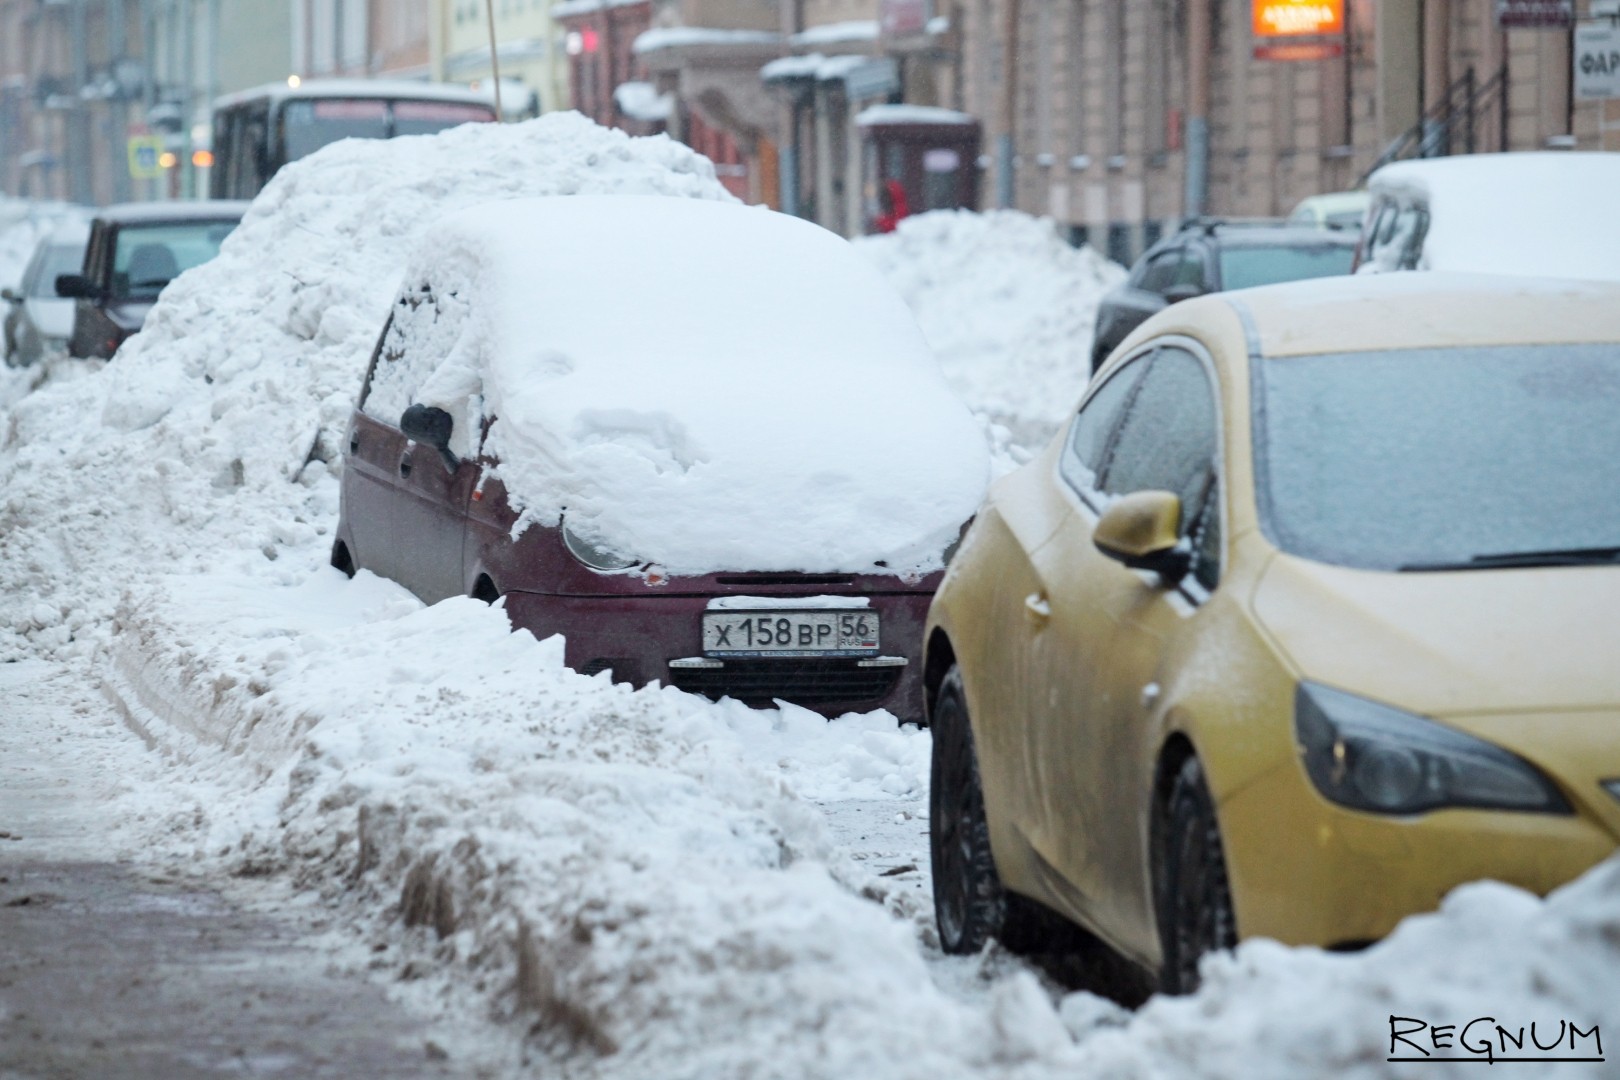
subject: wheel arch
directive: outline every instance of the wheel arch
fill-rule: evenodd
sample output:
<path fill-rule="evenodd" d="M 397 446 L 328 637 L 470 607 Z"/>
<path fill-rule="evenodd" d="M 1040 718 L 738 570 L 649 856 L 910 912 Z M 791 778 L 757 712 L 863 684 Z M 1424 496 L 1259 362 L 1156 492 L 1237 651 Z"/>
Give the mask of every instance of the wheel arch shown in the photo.
<path fill-rule="evenodd" d="M 925 645 L 924 656 L 924 717 L 931 722 L 939 690 L 948 672 L 957 663 L 954 648 L 947 633 L 941 627 L 934 627 Z"/>
<path fill-rule="evenodd" d="M 475 578 L 469 593 L 472 598 L 491 604 L 497 601 L 502 595 L 500 590 L 488 572 L 480 571 Z"/>

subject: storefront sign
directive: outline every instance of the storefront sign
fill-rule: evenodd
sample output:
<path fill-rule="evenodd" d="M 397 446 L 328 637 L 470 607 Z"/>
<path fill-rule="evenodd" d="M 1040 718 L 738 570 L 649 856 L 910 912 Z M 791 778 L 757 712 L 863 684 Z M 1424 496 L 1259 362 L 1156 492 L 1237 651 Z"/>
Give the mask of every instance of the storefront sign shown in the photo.
<path fill-rule="evenodd" d="M 1293 37 L 1316 35 L 1342 34 L 1344 27 L 1344 0 L 1254 0 L 1252 9 L 1253 19 L 1253 34 L 1258 38 Z"/>
<path fill-rule="evenodd" d="M 1568 28 L 1574 21 L 1573 0 L 1496 0 L 1497 23 L 1503 29 L 1526 28 Z"/>
<path fill-rule="evenodd" d="M 1574 85 L 1576 98 L 1580 100 L 1600 100 L 1620 98 L 1620 25 L 1610 22 L 1582 23 L 1576 27 L 1574 38 Z"/>
<path fill-rule="evenodd" d="M 1284 42 L 1277 43 L 1257 43 L 1253 50 L 1253 57 L 1258 60 L 1273 61 L 1312 61 L 1344 56 L 1344 44 L 1340 41 L 1316 42 Z"/>
<path fill-rule="evenodd" d="M 908 37 L 924 33 L 932 13 L 932 0 L 882 0 L 880 8 L 880 26 L 884 37 Z"/>

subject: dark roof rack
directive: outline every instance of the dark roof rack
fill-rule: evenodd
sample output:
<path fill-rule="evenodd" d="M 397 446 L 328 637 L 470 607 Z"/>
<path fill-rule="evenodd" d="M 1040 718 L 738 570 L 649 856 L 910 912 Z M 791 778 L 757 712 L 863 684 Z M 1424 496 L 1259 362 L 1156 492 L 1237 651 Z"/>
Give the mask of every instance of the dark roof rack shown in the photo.
<path fill-rule="evenodd" d="M 1214 235 L 1218 229 L 1229 228 L 1273 228 L 1282 227 L 1287 224 L 1283 218 L 1261 217 L 1225 217 L 1204 215 L 1186 218 L 1181 222 L 1180 231 L 1202 230 L 1206 235 Z"/>

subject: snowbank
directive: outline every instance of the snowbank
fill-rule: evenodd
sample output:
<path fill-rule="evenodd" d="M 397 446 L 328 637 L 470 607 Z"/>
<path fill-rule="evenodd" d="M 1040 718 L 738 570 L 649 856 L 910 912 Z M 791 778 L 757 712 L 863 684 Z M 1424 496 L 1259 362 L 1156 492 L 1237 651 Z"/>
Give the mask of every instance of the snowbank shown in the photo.
<path fill-rule="evenodd" d="M 475 203 L 527 196 L 625 192 L 730 201 L 706 159 L 663 137 L 633 139 L 568 112 L 516 125 L 468 125 L 433 136 L 341 142 L 278 172 L 216 259 L 181 276 L 165 291 L 138 334 L 99 376 L 47 384 L 15 405 L 0 429 L 0 659 L 30 648 L 70 652 L 90 649 L 122 586 L 149 573 L 282 559 L 273 570 L 295 574 L 320 563 L 334 519 L 341 434 L 409 253 L 434 220 Z"/>
<path fill-rule="evenodd" d="M 1123 280 L 1126 271 L 1087 248 L 1075 249 L 1059 238 L 1051 222 L 1013 211 L 939 211 L 904 219 L 895 233 L 858 240 L 856 244 L 909 302 L 951 385 L 973 410 L 1010 430 L 1013 441 L 1027 451 L 1039 449 L 1072 412 L 1089 377 L 1089 354 L 1096 311 L 1103 294 Z"/>
<path fill-rule="evenodd" d="M 363 572 L 352 582 L 327 569 L 294 588 L 267 589 L 260 578 L 184 577 L 132 592 L 118 610 L 120 634 L 108 677 L 141 733 L 201 776 L 239 795 L 203 809 L 181 839 L 240 873 L 287 872 L 326 892 L 373 934 L 400 942 L 395 961 L 420 967 L 426 957 L 460 983 L 478 983 L 501 1016 L 538 1025 L 532 1041 L 572 1074 L 626 1077 L 893 1077 L 1018 1076 L 1028 1025 L 1056 1025 L 1049 1003 L 1018 982 L 999 1019 L 936 990 L 917 944 L 917 904 L 886 903 L 886 880 L 834 853 L 818 813 L 789 786 L 804 783 L 824 796 L 882 798 L 889 789 L 913 787 L 925 736 L 898 732 L 891 717 L 804 724 L 804 710 L 762 711 L 711 703 L 670 689 L 634 691 L 563 667 L 561 642 L 511 632 L 501 611 L 458 598 L 425 609 L 399 587 Z M 790 776 L 775 762 L 796 756 Z"/>
<path fill-rule="evenodd" d="M 477 432 L 491 418 L 487 443 L 521 522 L 556 526 L 566 507 L 571 529 L 609 548 L 681 575 L 743 570 L 917 574 L 933 571 L 983 497 L 990 467 L 983 433 L 945 384 L 907 308 L 845 241 L 816 225 L 764 210 L 672 198 L 579 197 L 501 202 L 456 214 L 430 231 L 414 255 L 365 410 L 389 423 L 415 400 L 447 409 L 460 433 Z M 534 266 L 538 250 L 567 274 Z M 476 451 L 463 437 L 457 454 Z"/>

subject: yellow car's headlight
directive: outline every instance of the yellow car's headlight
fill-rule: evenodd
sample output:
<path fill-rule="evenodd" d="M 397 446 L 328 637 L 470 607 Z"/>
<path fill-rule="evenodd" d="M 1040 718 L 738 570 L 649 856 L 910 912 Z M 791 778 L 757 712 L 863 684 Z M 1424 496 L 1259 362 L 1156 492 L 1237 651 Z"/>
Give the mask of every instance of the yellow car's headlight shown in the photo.
<path fill-rule="evenodd" d="M 1438 723 L 1352 694 L 1303 681 L 1296 692 L 1295 731 L 1306 770 L 1317 789 L 1331 801 L 1354 809 L 1386 814 L 1413 814 L 1443 807 L 1467 807 L 1567 814 L 1572 811 L 1560 792 L 1536 767 L 1504 749 Z"/>

